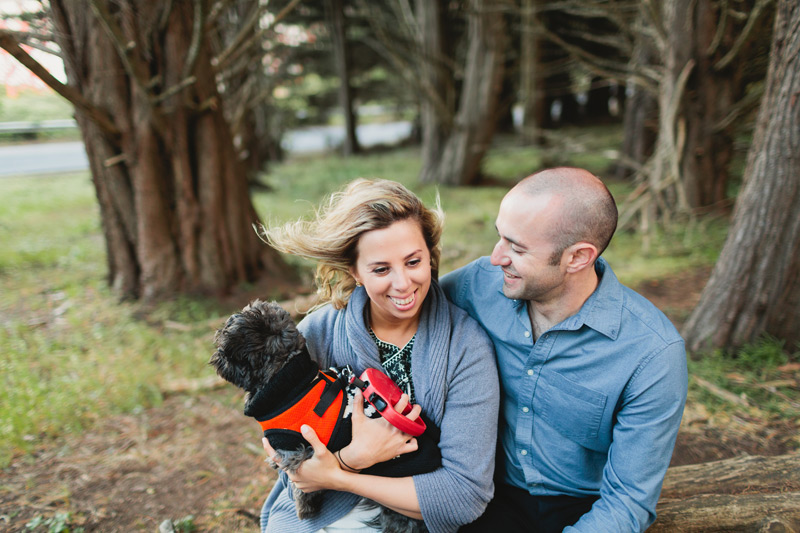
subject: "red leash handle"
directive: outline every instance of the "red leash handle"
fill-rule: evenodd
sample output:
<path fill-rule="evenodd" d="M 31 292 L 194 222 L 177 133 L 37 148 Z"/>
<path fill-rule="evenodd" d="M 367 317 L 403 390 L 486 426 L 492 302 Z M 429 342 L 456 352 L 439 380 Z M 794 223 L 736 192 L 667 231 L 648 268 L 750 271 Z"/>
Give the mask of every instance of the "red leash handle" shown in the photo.
<path fill-rule="evenodd" d="M 391 424 L 405 433 L 415 437 L 422 435 L 426 428 L 424 421 L 419 417 L 413 421 L 404 416 L 412 410 L 412 406 L 407 404 L 402 413 L 398 413 L 393 406 L 399 401 L 403 393 L 393 380 L 377 369 L 367 369 L 361 375 L 359 380 L 353 377 L 351 381 L 363 391 L 364 398 Z"/>

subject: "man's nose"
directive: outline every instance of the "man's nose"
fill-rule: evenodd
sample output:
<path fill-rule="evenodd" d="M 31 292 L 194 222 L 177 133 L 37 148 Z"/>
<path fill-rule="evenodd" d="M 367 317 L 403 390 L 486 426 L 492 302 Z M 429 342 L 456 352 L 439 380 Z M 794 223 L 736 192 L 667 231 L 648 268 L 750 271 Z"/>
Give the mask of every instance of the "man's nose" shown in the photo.
<path fill-rule="evenodd" d="M 492 265 L 499 266 L 505 266 L 511 263 L 506 253 L 505 247 L 501 239 L 496 244 L 494 248 L 490 257 L 490 261 Z"/>

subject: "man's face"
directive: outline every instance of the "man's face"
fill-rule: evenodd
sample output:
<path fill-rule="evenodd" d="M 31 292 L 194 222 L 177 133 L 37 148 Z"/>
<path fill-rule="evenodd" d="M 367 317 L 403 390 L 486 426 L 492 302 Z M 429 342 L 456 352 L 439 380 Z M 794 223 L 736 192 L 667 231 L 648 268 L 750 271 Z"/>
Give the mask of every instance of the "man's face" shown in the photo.
<path fill-rule="evenodd" d="M 505 296 L 512 299 L 531 300 L 537 302 L 546 302 L 559 297 L 562 293 L 565 276 L 565 272 L 560 263 L 553 265 L 551 260 L 556 248 L 552 241 L 551 230 L 561 199 L 548 194 L 530 196 L 517 190 L 511 190 L 502 201 L 496 222 L 496 227 L 499 237 L 491 255 L 491 263 L 502 268 L 504 275 L 503 291 Z"/>

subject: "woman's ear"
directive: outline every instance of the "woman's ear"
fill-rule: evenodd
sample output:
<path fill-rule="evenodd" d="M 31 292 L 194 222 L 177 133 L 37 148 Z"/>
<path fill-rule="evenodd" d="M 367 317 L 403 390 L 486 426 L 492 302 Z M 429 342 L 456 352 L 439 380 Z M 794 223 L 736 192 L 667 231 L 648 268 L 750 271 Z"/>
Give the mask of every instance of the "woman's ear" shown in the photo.
<path fill-rule="evenodd" d="M 361 286 L 361 282 L 357 274 L 356 267 L 352 266 L 349 268 L 349 272 L 355 281 L 357 286 Z"/>

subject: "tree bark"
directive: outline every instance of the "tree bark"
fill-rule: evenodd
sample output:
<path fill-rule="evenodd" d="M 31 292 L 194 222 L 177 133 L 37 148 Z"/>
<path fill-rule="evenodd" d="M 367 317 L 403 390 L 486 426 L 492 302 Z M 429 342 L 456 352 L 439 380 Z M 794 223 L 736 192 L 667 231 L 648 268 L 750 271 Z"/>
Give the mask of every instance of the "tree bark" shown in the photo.
<path fill-rule="evenodd" d="M 679 531 L 688 533 L 757 532 L 783 532 L 800 531 L 800 507 L 797 503 L 800 499 L 800 455 L 786 455 L 775 457 L 763 457 L 747 456 L 707 463 L 670 468 L 667 472 L 657 510 L 657 521 L 647 530 L 654 533 Z"/>
<path fill-rule="evenodd" d="M 418 68 L 422 84 L 430 94 L 423 92 L 420 99 L 421 159 L 422 163 L 419 178 L 422 183 L 438 181 L 436 175 L 438 164 L 446 139 L 451 134 L 455 113 L 455 89 L 452 77 L 444 66 L 443 58 L 447 57 L 442 3 L 438 0 L 417 0 L 415 8 L 419 26 L 419 39 L 418 46 L 421 53 Z"/>
<path fill-rule="evenodd" d="M 501 8 L 502 0 L 470 0 L 469 8 L 468 46 L 463 84 L 458 108 L 451 131 L 444 144 L 441 154 L 432 166 L 423 166 L 419 180 L 424 183 L 437 183 L 451 185 L 469 185 L 478 181 L 480 164 L 493 136 L 499 95 L 501 88 L 505 58 L 504 53 L 507 41 Z"/>
<path fill-rule="evenodd" d="M 722 251 L 700 300 L 683 329 L 688 348 L 693 351 L 709 346 L 731 348 L 756 340 L 765 333 L 784 340 L 790 347 L 800 340 L 800 243 L 800 5 L 792 0 L 781 0 L 778 4 L 768 76 L 745 172 L 745 183 L 737 201 L 730 230 Z"/>
<path fill-rule="evenodd" d="M 691 34 L 691 53 L 696 65 L 689 79 L 684 100 L 684 108 L 681 114 L 686 122 L 686 141 L 680 158 L 682 181 L 689 209 L 712 206 L 725 200 L 730 179 L 730 165 L 734 155 L 734 142 L 735 130 L 733 122 L 725 122 L 726 117 L 745 94 L 744 71 L 747 65 L 746 54 L 740 50 L 742 60 L 729 62 L 723 69 L 716 66 L 726 53 L 732 49 L 737 37 L 742 32 L 742 25 L 726 23 L 721 11 L 728 7 L 708 0 L 696 0 L 693 10 L 693 30 Z"/>
<path fill-rule="evenodd" d="M 351 86 L 350 71 L 345 26 L 343 0 L 326 0 L 325 6 L 328 19 L 328 24 L 333 46 L 333 52 L 336 68 L 340 83 L 338 93 L 339 104 L 344 117 L 345 127 L 345 136 L 343 148 L 343 155 L 348 156 L 359 153 L 361 149 L 356 134 L 356 114 L 354 108 L 353 90 Z"/>
<path fill-rule="evenodd" d="M 522 132 L 523 142 L 532 145 L 537 145 L 540 141 L 540 129 L 545 122 L 545 112 L 543 88 L 543 76 L 541 70 L 541 37 L 537 31 L 535 21 L 537 14 L 537 7 L 539 0 L 523 0 L 522 4 L 521 39 L 521 59 L 520 63 L 521 83 L 521 98 L 523 106 L 523 121 Z"/>
<path fill-rule="evenodd" d="M 249 196 L 245 173 L 236 156 L 230 130 L 223 116 L 208 45 L 199 33 L 203 13 L 193 10 L 203 2 L 154 3 L 135 0 L 120 2 L 60 0 L 50 2 L 56 38 L 64 57 L 69 84 L 87 100 L 110 115 L 120 136 L 110 136 L 87 111 L 76 107 L 76 117 L 83 136 L 101 213 L 111 286 L 123 297 L 153 300 L 181 292 L 224 292 L 241 282 L 252 281 L 267 267 L 277 274 L 282 263 L 276 254 L 261 244 L 251 226 L 258 218 Z"/>
<path fill-rule="evenodd" d="M 677 215 L 688 215 L 727 204 L 727 193 L 736 127 L 742 123 L 736 120 L 748 111 L 753 98 L 747 93 L 748 87 L 764 77 L 752 75 L 761 71 L 756 45 L 767 39 L 768 31 L 764 32 L 768 0 L 750 0 L 738 11 L 726 2 L 715 3 L 710 0 L 676 0 L 672 2 L 648 2 L 643 14 L 654 30 L 648 34 L 656 37 L 656 46 L 660 53 L 663 66 L 659 79 L 658 109 L 659 117 L 657 138 L 653 155 L 642 168 L 642 183 L 635 202 L 626 208 L 621 220 L 625 225 L 632 214 L 640 214 L 640 229 L 647 233 L 659 223 L 668 223 Z"/>
<path fill-rule="evenodd" d="M 629 76 L 627 82 L 629 95 L 625 101 L 623 121 L 623 142 L 621 150 L 621 162 L 615 167 L 617 179 L 627 178 L 640 169 L 652 154 L 656 138 L 656 126 L 658 119 L 658 110 L 656 96 L 646 87 L 637 83 L 633 76 Z M 636 40 L 630 62 L 631 71 L 638 72 L 646 68 L 652 68 L 655 57 L 654 44 L 649 37 L 640 32 L 636 36 Z M 639 23 L 642 23 L 642 17 L 639 17 Z"/>

